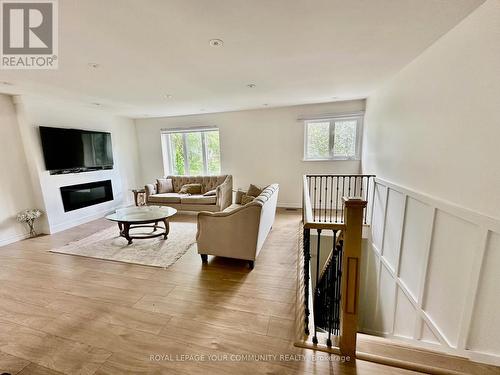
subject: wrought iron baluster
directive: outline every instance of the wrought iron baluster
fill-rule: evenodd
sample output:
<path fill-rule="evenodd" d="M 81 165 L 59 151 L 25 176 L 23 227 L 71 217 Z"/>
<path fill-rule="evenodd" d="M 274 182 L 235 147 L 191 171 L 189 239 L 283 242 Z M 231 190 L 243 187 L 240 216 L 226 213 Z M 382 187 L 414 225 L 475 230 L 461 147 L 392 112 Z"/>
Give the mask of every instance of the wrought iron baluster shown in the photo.
<path fill-rule="evenodd" d="M 343 241 L 342 239 L 339 243 L 337 255 L 337 266 L 338 264 L 337 273 L 337 279 L 338 279 L 336 287 L 337 301 L 337 306 L 336 310 L 337 312 L 336 323 L 337 335 L 339 334 L 340 330 L 340 322 L 341 296 L 341 289 L 342 267 L 343 245 Z"/>
<path fill-rule="evenodd" d="M 335 311 L 334 295 L 335 289 L 335 283 L 336 281 L 334 277 L 333 271 L 335 263 L 335 251 L 336 245 L 337 231 L 333 229 L 333 237 L 332 258 L 329 265 L 328 270 L 328 290 L 327 290 L 329 297 L 329 302 L 328 309 L 329 313 L 328 322 L 328 331 L 327 346 L 330 347 L 332 346 L 332 342 L 331 337 L 333 330 L 333 322 Z"/>
<path fill-rule="evenodd" d="M 330 223 L 332 222 L 332 218 L 333 204 L 333 187 L 335 176 L 331 176 L 332 178 L 330 182 L 331 186 L 330 187 Z"/>
<path fill-rule="evenodd" d="M 342 176 L 342 194 L 341 198 L 342 202 L 342 215 L 343 216 L 345 208 L 344 201 L 343 199 L 345 195 L 345 176 Z M 343 221 L 343 217 L 342 217 L 342 221 Z"/>
<path fill-rule="evenodd" d="M 339 193 L 338 178 L 337 180 L 336 198 L 335 203 L 335 223 L 339 222 L 338 221 L 338 207 L 339 197 Z"/>
<path fill-rule="evenodd" d="M 325 179 L 325 199 L 324 216 L 324 221 L 327 222 L 327 216 L 328 198 L 328 176 L 326 176 Z"/>
<path fill-rule="evenodd" d="M 310 313 L 309 306 L 309 289 L 310 271 L 309 273 L 310 268 L 309 263 L 310 265 L 310 229 L 304 228 L 303 231 L 303 245 L 304 267 L 304 294 L 305 316 L 305 334 L 309 336 L 309 317 Z"/>
<path fill-rule="evenodd" d="M 323 177 L 321 176 L 318 178 L 320 179 L 319 192 L 319 211 L 318 209 L 319 215 L 319 222 L 321 222 L 321 218 L 322 202 L 322 185 Z"/>
<path fill-rule="evenodd" d="M 317 311 L 318 313 L 318 308 L 319 304 L 317 304 L 319 296 L 318 293 L 319 289 L 318 288 L 319 277 L 320 267 L 319 268 L 320 262 L 320 257 L 321 235 L 321 229 L 317 229 L 317 238 L 316 261 L 316 277 L 315 290 L 314 301 L 313 301 L 315 317 L 314 322 L 314 330 L 313 343 L 316 344 L 318 343 L 317 334 L 317 321 L 316 316 L 318 316 Z"/>
<path fill-rule="evenodd" d="M 314 177 L 314 191 L 313 208 L 313 220 L 316 220 L 316 208 L 317 204 L 316 201 L 317 183 L 317 177 Z"/>

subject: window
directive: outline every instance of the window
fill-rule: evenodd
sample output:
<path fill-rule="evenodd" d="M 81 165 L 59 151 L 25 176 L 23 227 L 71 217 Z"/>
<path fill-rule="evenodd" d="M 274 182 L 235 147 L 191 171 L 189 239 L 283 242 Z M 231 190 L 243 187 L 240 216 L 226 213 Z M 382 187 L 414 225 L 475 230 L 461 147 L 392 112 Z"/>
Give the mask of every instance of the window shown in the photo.
<path fill-rule="evenodd" d="M 205 128 L 203 129 L 169 130 L 162 131 L 162 147 L 165 175 L 171 174 L 176 175 L 214 175 L 219 174 L 221 169 L 220 158 L 219 130 L 215 128 Z"/>
<path fill-rule="evenodd" d="M 356 116 L 350 116 L 336 117 L 324 119 L 305 120 L 305 133 L 304 160 L 355 160 L 360 158 L 362 116 L 358 115 Z"/>

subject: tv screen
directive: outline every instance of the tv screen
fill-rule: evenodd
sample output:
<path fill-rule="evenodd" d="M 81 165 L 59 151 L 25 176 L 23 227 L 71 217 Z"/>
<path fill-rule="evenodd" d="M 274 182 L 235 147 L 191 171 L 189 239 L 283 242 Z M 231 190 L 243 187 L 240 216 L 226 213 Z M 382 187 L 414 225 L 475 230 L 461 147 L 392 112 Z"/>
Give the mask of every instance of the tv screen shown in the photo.
<path fill-rule="evenodd" d="M 111 137 L 111 133 L 75 129 L 59 128 L 40 126 L 40 133 L 42 146 L 46 169 L 52 171 L 83 169 L 98 169 L 111 168 L 113 164 Z"/>

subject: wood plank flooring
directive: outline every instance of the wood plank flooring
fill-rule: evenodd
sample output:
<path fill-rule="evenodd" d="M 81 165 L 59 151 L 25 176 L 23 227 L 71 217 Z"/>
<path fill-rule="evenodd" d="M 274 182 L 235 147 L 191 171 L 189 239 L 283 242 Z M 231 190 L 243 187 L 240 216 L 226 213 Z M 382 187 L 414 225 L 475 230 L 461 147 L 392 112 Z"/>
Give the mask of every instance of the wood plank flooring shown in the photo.
<path fill-rule="evenodd" d="M 112 224 L 104 220 L 99 220 L 53 235 L 22 241 L 0 248 L 0 373 L 21 374 L 83 374 L 87 375 L 136 374 L 334 374 L 408 374 L 412 372 L 363 361 L 342 363 L 325 355 L 319 360 L 313 360 L 314 351 L 293 347 L 297 232 L 300 217 L 298 213 L 279 210 L 274 227 L 252 271 L 241 261 L 210 257 L 208 265 L 203 265 L 193 249 L 167 270 L 53 253 L 49 249 L 89 235 Z M 174 220 L 196 222 L 194 215 L 179 215 Z M 251 360 L 243 355 L 267 355 L 266 360 Z M 205 361 L 195 361 L 203 354 Z"/>

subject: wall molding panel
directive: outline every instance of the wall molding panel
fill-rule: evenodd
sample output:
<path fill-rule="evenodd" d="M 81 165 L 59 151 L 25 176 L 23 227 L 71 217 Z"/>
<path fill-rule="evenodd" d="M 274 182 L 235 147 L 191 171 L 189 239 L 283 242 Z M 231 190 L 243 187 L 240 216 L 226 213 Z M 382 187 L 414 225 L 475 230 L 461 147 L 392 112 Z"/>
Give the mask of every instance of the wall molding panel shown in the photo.
<path fill-rule="evenodd" d="M 376 178 L 374 186 L 371 214 L 371 234 L 364 248 L 362 293 L 363 307 L 359 323 L 361 332 L 393 338 L 419 346 L 469 358 L 476 361 L 500 365 L 500 298 L 500 274 L 500 221 L 440 199 Z"/>

